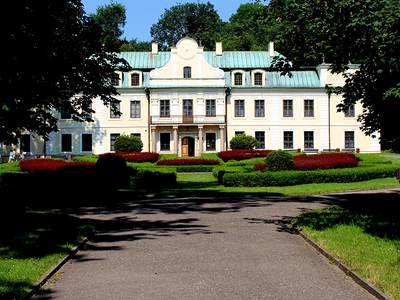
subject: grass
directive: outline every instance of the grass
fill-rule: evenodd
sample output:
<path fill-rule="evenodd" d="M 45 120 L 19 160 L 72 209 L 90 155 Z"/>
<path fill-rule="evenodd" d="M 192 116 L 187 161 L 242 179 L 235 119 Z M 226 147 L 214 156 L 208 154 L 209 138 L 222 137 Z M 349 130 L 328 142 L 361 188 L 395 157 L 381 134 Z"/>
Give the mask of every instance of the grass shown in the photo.
<path fill-rule="evenodd" d="M 342 206 L 333 206 L 328 208 L 315 210 L 301 215 L 295 218 L 291 225 L 296 227 L 326 250 L 330 254 L 338 259 L 371 283 L 382 290 L 392 299 L 400 299 L 400 218 L 397 213 L 398 201 L 392 202 L 387 200 L 376 206 L 376 199 L 371 199 L 362 207 L 348 207 L 346 204 Z"/>
<path fill-rule="evenodd" d="M 393 299 L 400 299 L 399 284 L 400 274 L 400 224 L 397 206 L 384 205 L 383 199 L 370 199 L 369 206 L 364 198 L 356 207 L 337 206 L 305 213 L 294 219 L 292 225 L 297 227 L 327 250 L 332 255 L 338 258 L 352 269 L 389 295 Z M 0 298 L 6 300 L 19 298 L 57 263 L 75 247 L 92 228 L 90 224 L 86 224 L 80 219 L 55 212 L 49 208 L 17 207 L 11 215 L 7 209 L 1 209 L 6 213 L 0 216 Z M 173 194 L 179 196 L 192 195 L 262 196 L 274 195 L 291 196 L 301 196 L 325 194 L 347 191 L 368 190 L 396 187 L 400 185 L 396 178 L 386 178 L 346 184 L 310 184 L 286 187 L 228 188 L 220 185 L 211 173 L 178 173 L 176 187 L 154 193 L 159 196 Z M 364 166 L 389 162 L 400 165 L 400 160 L 389 153 L 380 155 L 361 155 Z M 0 172 L 18 172 L 18 163 L 0 164 Z M 115 198 L 136 197 L 136 191 L 119 191 Z M 32 198 L 29 192 L 24 196 Z M 3 189 L 2 195 L 8 194 Z M 216 158 L 211 154 L 208 158 Z"/>

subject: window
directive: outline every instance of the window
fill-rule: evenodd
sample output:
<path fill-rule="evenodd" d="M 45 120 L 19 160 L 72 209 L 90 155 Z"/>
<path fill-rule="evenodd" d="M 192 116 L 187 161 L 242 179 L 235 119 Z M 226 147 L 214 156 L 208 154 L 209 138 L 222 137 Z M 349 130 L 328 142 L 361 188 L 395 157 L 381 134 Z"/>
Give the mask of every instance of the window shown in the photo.
<path fill-rule="evenodd" d="M 31 139 L 29 134 L 22 134 L 20 138 L 20 150 L 24 150 L 26 152 L 30 152 L 31 150 L 31 145 L 30 143 Z"/>
<path fill-rule="evenodd" d="M 131 109 L 130 110 L 130 118 L 140 118 L 141 116 L 140 105 L 140 101 L 135 100 L 130 102 Z"/>
<path fill-rule="evenodd" d="M 283 117 L 293 117 L 293 100 L 283 100 Z"/>
<path fill-rule="evenodd" d="M 140 81 L 139 78 L 139 74 L 135 73 L 131 74 L 131 86 L 139 86 Z"/>
<path fill-rule="evenodd" d="M 350 105 L 346 107 L 344 113 L 345 111 L 345 117 L 355 117 L 355 107 L 353 103 L 352 105 Z"/>
<path fill-rule="evenodd" d="M 236 135 L 245 134 L 245 132 L 243 131 L 235 131 L 235 137 Z"/>
<path fill-rule="evenodd" d="M 119 74 L 116 73 L 112 75 L 110 79 L 111 79 L 111 84 L 114 86 L 118 86 L 120 85 L 119 81 L 120 83 L 120 79 Z"/>
<path fill-rule="evenodd" d="M 354 132 L 352 131 L 345 131 L 345 148 L 354 148 Z"/>
<path fill-rule="evenodd" d="M 305 131 L 304 134 L 304 148 L 314 148 L 314 132 L 312 131 Z"/>
<path fill-rule="evenodd" d="M 61 134 L 61 151 L 64 152 L 72 152 L 72 134 Z"/>
<path fill-rule="evenodd" d="M 120 102 L 114 102 L 109 105 L 111 106 L 110 109 L 110 118 L 118 118 L 116 119 L 120 118 Z M 114 107 L 114 111 L 112 108 L 112 107 Z"/>
<path fill-rule="evenodd" d="M 263 74 L 261 73 L 255 73 L 254 76 L 254 85 L 259 85 L 260 87 L 263 83 Z"/>
<path fill-rule="evenodd" d="M 67 109 L 63 109 L 60 111 L 60 115 L 61 119 L 71 119 L 71 115 L 69 111 Z"/>
<path fill-rule="evenodd" d="M 116 139 L 121 135 L 118 133 L 113 133 L 115 134 L 110 134 L 110 151 L 114 151 L 114 146 Z"/>
<path fill-rule="evenodd" d="M 163 151 L 170 150 L 170 133 L 160 133 L 160 150 Z"/>
<path fill-rule="evenodd" d="M 255 100 L 255 117 L 263 117 L 265 116 L 264 107 L 264 100 Z"/>
<path fill-rule="evenodd" d="M 283 148 L 286 149 L 293 149 L 293 132 L 291 131 L 285 131 L 284 134 L 284 141 L 283 141 L 284 143 Z"/>
<path fill-rule="evenodd" d="M 92 134 L 82 134 L 82 151 L 85 152 L 91 152 L 92 150 Z"/>
<path fill-rule="evenodd" d="M 234 85 L 243 85 L 243 75 L 240 73 L 235 73 L 234 76 Z"/>
<path fill-rule="evenodd" d="M 209 117 L 215 117 L 216 115 L 216 101 L 213 99 L 207 99 L 206 102 L 206 116 Z"/>
<path fill-rule="evenodd" d="M 193 116 L 193 100 L 191 99 L 183 99 L 183 115 L 186 116 Z"/>
<path fill-rule="evenodd" d="M 304 100 L 304 117 L 314 117 L 314 100 Z"/>
<path fill-rule="evenodd" d="M 255 137 L 258 142 L 258 144 L 256 148 L 257 149 L 265 149 L 265 132 L 263 131 L 256 131 L 255 133 Z"/>
<path fill-rule="evenodd" d="M 235 117 L 243 117 L 245 116 L 244 105 L 244 100 L 235 100 Z"/>
<path fill-rule="evenodd" d="M 191 78 L 191 67 L 187 66 L 183 68 L 184 78 Z"/>
<path fill-rule="evenodd" d="M 139 138 L 140 140 L 141 138 L 141 134 L 139 133 L 131 133 L 131 135 Z"/>
<path fill-rule="evenodd" d="M 160 103 L 160 116 L 163 117 L 169 117 L 170 115 L 170 104 L 169 100 L 161 100 Z"/>
<path fill-rule="evenodd" d="M 216 149 L 216 134 L 214 133 L 206 133 L 206 151 L 215 151 Z"/>

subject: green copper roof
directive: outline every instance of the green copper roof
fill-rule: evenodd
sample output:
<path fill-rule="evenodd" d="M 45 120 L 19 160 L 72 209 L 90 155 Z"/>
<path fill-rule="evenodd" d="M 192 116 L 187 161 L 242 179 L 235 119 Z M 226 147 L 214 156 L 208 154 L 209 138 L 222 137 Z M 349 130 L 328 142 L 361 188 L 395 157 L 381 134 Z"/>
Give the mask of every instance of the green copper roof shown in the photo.
<path fill-rule="evenodd" d="M 222 55 L 218 55 L 214 52 L 208 50 L 204 55 L 205 60 L 214 67 L 223 69 L 225 72 L 225 86 L 239 88 L 260 88 L 260 86 L 253 86 L 251 80 L 251 70 L 260 69 L 266 71 L 266 84 L 261 88 L 314 88 L 321 87 L 317 72 L 315 70 L 293 71 L 292 77 L 286 76 L 281 76 L 279 72 L 269 72 L 268 69 L 271 65 L 272 59 L 268 51 L 231 51 L 223 52 Z M 143 82 L 144 87 L 150 87 L 149 76 L 149 71 L 153 69 L 162 67 L 168 62 L 171 56 L 171 52 L 159 52 L 155 55 L 148 52 L 121 52 L 120 57 L 125 59 L 129 63 L 133 70 L 142 70 L 144 75 Z M 241 86 L 231 86 L 231 70 L 245 70 L 245 85 Z M 122 87 L 129 88 L 129 84 L 124 80 Z M 277 51 L 273 55 L 280 55 Z"/>

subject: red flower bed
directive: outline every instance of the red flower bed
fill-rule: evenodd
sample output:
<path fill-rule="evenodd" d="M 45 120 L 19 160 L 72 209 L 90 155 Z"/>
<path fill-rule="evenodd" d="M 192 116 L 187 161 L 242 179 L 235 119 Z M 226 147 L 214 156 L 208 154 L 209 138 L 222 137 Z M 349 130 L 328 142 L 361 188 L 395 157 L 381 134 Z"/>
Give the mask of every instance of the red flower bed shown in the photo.
<path fill-rule="evenodd" d="M 348 168 L 357 167 L 359 163 L 354 154 L 350 153 L 340 153 L 336 154 L 322 154 L 299 156 L 295 156 L 293 157 L 296 170 L 300 170 L 304 171 L 322 169 Z M 254 171 L 265 171 L 265 164 L 259 163 L 254 165 Z"/>
<path fill-rule="evenodd" d="M 259 150 L 251 149 L 249 150 L 234 150 L 222 151 L 218 153 L 218 157 L 222 159 L 225 163 L 226 162 L 230 160 L 241 160 L 254 158 L 261 157 L 266 157 L 269 153 L 273 151 L 274 150 Z"/>
<path fill-rule="evenodd" d="M 294 156 L 295 170 L 308 170 L 325 169 L 344 168 L 348 168 L 357 167 L 359 163 L 354 154 L 350 153 L 339 153 L 337 154 L 334 153 L 330 154 L 321 154 L 302 156 Z"/>
<path fill-rule="evenodd" d="M 154 152 L 117 152 L 113 153 L 110 153 L 117 156 L 121 156 L 125 158 L 127 162 L 139 162 L 137 163 L 144 162 L 152 162 L 152 163 L 156 162 L 159 158 L 159 154 Z M 110 154 L 108 153 L 103 153 L 105 154 L 100 154 L 99 157 L 106 154 Z"/>
<path fill-rule="evenodd" d="M 221 161 L 217 160 L 207 159 L 164 159 L 166 160 L 161 160 L 157 161 L 157 165 L 219 165 Z"/>
<path fill-rule="evenodd" d="M 23 160 L 19 162 L 19 167 L 22 172 L 36 172 L 51 173 L 55 173 L 59 172 L 62 168 L 72 168 L 74 167 L 82 169 L 90 169 L 95 167 L 95 163 L 87 162 L 68 162 L 63 160 L 49 159 L 43 158 L 45 159 L 35 159 Z"/>

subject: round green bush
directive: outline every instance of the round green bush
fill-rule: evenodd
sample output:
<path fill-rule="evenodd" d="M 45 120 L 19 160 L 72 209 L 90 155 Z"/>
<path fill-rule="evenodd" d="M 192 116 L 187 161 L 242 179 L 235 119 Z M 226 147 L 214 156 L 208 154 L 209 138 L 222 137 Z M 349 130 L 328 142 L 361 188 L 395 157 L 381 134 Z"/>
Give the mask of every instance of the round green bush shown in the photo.
<path fill-rule="evenodd" d="M 253 149 L 258 145 L 258 141 L 253 136 L 244 134 L 239 134 L 235 136 L 230 140 L 230 148 L 233 150 L 244 150 Z"/>
<path fill-rule="evenodd" d="M 293 157 L 291 154 L 283 150 L 276 150 L 269 153 L 266 157 L 265 161 L 266 163 L 265 170 L 270 171 L 279 171 L 290 170 L 294 170 L 295 168 Z"/>
<path fill-rule="evenodd" d="M 143 148 L 143 142 L 137 136 L 131 135 L 122 134 L 116 138 L 114 145 L 114 150 L 117 152 L 141 152 Z"/>
<path fill-rule="evenodd" d="M 96 163 L 95 168 L 96 174 L 100 180 L 99 185 L 105 189 L 110 190 L 127 187 L 129 186 L 129 167 L 128 167 L 125 159 L 121 156 L 116 155 L 112 153 L 107 153 L 100 156 Z"/>

